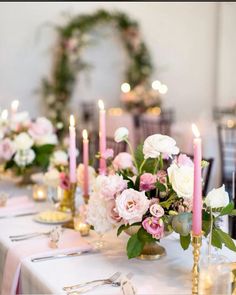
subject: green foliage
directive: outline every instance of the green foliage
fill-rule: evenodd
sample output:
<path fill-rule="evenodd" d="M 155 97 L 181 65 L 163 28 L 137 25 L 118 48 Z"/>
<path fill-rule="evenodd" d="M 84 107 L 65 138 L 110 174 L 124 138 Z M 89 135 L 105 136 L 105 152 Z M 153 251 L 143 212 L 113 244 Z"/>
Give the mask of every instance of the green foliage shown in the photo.
<path fill-rule="evenodd" d="M 46 170 L 47 166 L 48 167 L 50 159 L 50 157 L 53 151 L 55 146 L 50 144 L 46 144 L 48 145 L 43 145 L 38 147 L 34 147 L 34 149 L 36 156 L 34 162 L 34 164 Z"/>
<path fill-rule="evenodd" d="M 142 227 L 141 227 L 138 232 L 137 235 L 139 240 L 145 243 L 150 243 L 155 241 L 155 239 Z"/>
<path fill-rule="evenodd" d="M 128 241 L 126 251 L 127 249 L 127 254 L 129 259 L 134 258 L 140 255 L 143 249 L 145 242 L 141 240 L 138 238 L 138 234 L 136 233 L 130 237 Z"/>
<path fill-rule="evenodd" d="M 163 184 L 159 182 L 158 183 L 157 181 L 156 186 L 159 190 L 159 191 L 163 192 L 166 191 L 166 186 Z"/>
<path fill-rule="evenodd" d="M 230 203 L 225 207 L 221 210 L 220 215 L 221 216 L 231 214 L 231 212 L 232 212 L 234 208 L 234 204 L 232 202 Z"/>
<path fill-rule="evenodd" d="M 231 238 L 228 234 L 224 232 L 219 228 L 215 229 L 216 232 L 217 230 L 218 235 L 221 240 L 221 241 L 226 247 L 235 252 L 236 252 L 236 247 L 233 240 Z"/>
<path fill-rule="evenodd" d="M 212 233 L 212 242 L 211 240 L 212 245 L 216 247 L 221 249 L 222 247 L 222 243 L 221 238 L 217 230 L 218 229 L 213 228 Z"/>
<path fill-rule="evenodd" d="M 120 226 L 117 231 L 117 236 L 119 236 L 122 232 L 130 227 L 129 223 L 128 225 L 124 225 L 124 224 Z"/>
<path fill-rule="evenodd" d="M 189 233 L 187 236 L 184 236 L 180 235 L 180 243 L 182 247 L 184 250 L 188 249 L 189 246 L 191 241 L 191 237 Z"/>

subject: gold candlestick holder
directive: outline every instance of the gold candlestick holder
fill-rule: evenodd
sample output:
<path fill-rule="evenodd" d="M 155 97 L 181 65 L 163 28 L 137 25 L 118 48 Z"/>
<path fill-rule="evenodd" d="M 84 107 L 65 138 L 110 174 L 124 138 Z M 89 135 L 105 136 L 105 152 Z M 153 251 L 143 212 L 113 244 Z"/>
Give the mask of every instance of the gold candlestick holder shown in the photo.
<path fill-rule="evenodd" d="M 200 250 L 202 243 L 202 234 L 198 235 L 192 235 L 193 256 L 193 262 L 194 260 L 192 271 L 192 295 L 196 295 L 198 294 L 199 278 L 199 264 L 200 254 Z"/>
<path fill-rule="evenodd" d="M 89 199 L 89 195 L 83 195 L 84 203 L 87 204 L 88 204 Z"/>

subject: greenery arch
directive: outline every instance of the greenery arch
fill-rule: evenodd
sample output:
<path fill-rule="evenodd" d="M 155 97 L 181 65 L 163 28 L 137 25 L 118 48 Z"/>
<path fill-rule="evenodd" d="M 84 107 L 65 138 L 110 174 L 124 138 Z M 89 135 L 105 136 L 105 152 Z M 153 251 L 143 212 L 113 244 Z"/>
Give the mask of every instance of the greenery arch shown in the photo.
<path fill-rule="evenodd" d="M 56 123 L 60 122 L 67 125 L 65 120 L 69 117 L 66 116 L 67 105 L 70 99 L 74 84 L 76 75 L 88 66 L 82 59 L 80 54 L 81 50 L 86 45 L 85 35 L 94 27 L 99 24 L 110 24 L 115 26 L 120 35 L 128 54 L 129 62 L 125 75 L 125 80 L 130 84 L 132 88 L 147 81 L 151 74 L 153 69 L 149 52 L 146 45 L 141 38 L 138 23 L 124 13 L 118 12 L 110 12 L 103 10 L 99 10 L 92 14 L 82 14 L 71 18 L 65 26 L 60 26 L 56 27 L 58 35 L 58 40 L 54 56 L 54 62 L 51 77 L 50 79 L 44 79 L 42 85 L 42 90 L 47 110 L 48 117 Z"/>

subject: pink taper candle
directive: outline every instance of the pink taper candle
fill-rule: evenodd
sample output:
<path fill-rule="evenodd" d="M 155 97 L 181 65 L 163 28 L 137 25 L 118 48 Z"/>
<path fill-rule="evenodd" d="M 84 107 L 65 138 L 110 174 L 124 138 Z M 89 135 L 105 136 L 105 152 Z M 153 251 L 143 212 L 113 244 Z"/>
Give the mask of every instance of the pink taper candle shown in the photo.
<path fill-rule="evenodd" d="M 202 149 L 202 140 L 201 140 L 199 131 L 196 125 L 192 123 L 192 129 L 195 137 L 193 141 L 194 157 L 194 183 L 193 204 L 193 212 L 192 229 L 193 235 L 198 236 L 196 235 L 201 235 L 202 229 L 202 178 L 201 171 Z"/>
<path fill-rule="evenodd" d="M 82 134 L 83 138 L 83 157 L 84 171 L 84 175 L 83 188 L 84 196 L 88 196 L 89 192 L 89 177 L 88 173 L 89 155 L 89 143 L 87 130 L 83 130 Z"/>
<path fill-rule="evenodd" d="M 76 183 L 76 137 L 75 124 L 75 120 L 73 115 L 70 115 L 70 119 L 69 134 L 69 168 L 70 182 L 72 183 Z"/>
<path fill-rule="evenodd" d="M 99 111 L 99 149 L 101 157 L 103 154 L 104 156 L 104 154 L 106 150 L 106 112 L 104 108 L 104 104 L 102 100 L 100 100 L 98 101 Z M 103 175 L 107 174 L 106 173 L 106 161 L 104 158 L 100 157 L 99 166 L 99 173 Z"/>

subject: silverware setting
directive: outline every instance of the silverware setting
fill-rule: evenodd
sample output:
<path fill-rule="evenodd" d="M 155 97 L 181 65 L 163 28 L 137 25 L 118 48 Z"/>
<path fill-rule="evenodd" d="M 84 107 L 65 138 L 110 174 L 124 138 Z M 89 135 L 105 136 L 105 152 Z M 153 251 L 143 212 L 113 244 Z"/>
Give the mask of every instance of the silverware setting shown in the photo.
<path fill-rule="evenodd" d="M 84 254 L 92 253 L 96 253 L 96 252 L 93 248 L 92 250 L 90 249 L 91 250 L 80 251 L 69 253 L 64 253 L 52 255 L 47 256 L 43 256 L 34 258 L 31 259 L 31 262 L 40 262 L 49 260 L 65 258 L 80 256 Z"/>
<path fill-rule="evenodd" d="M 33 212 L 21 213 L 17 214 L 9 215 L 0 216 L 0 219 L 10 218 L 21 217 L 33 215 L 37 214 L 39 212 L 34 211 Z"/>
<path fill-rule="evenodd" d="M 10 238 L 12 242 L 21 241 L 29 239 L 40 236 L 50 236 L 51 232 L 52 231 L 47 231 L 49 232 L 38 232 L 30 233 L 26 234 L 14 235 L 9 236 L 9 238 Z"/>

